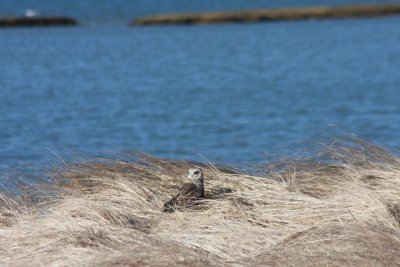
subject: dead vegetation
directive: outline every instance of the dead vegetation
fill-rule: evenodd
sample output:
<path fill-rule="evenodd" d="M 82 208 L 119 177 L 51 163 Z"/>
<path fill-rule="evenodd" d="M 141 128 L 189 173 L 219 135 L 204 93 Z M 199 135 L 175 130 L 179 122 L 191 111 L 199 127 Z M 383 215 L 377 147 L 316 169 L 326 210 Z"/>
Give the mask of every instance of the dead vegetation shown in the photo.
<path fill-rule="evenodd" d="M 341 19 L 347 18 L 391 16 L 400 14 L 400 4 L 379 4 L 377 5 L 354 5 L 309 7 L 293 8 L 286 8 L 251 10 L 223 12 L 190 13 L 174 14 L 165 14 L 142 17 L 135 20 L 130 23 L 131 26 L 166 25 L 199 25 L 225 23 L 244 23 L 265 22 L 280 21 L 303 20 Z"/>
<path fill-rule="evenodd" d="M 24 195 L 14 196 L 0 195 L 0 266 L 7 266 L 215 266 L 399 266 L 400 260 L 400 159 L 378 147 L 359 141 L 335 143 L 318 155 L 317 159 L 288 161 L 262 166 L 258 170 L 258 174 L 245 174 L 209 166 L 202 166 L 205 175 L 206 197 L 199 205 L 171 213 L 162 212 L 163 203 L 173 195 L 182 183 L 188 169 L 196 165 L 190 162 L 169 161 L 142 155 L 132 162 L 101 160 L 76 164 L 68 164 L 48 173 L 54 184 L 41 189 L 37 186 L 33 189 L 24 188 Z"/>

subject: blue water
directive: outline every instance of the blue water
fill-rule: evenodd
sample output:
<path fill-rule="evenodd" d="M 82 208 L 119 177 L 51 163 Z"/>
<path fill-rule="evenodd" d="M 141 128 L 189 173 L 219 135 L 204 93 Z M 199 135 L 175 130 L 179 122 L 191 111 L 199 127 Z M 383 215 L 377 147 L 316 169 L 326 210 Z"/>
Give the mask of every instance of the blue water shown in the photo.
<path fill-rule="evenodd" d="M 131 150 L 147 152 L 163 157 L 178 159 L 210 160 L 227 163 L 248 163 L 261 161 L 266 154 L 290 154 L 304 142 L 317 140 L 321 135 L 334 129 L 355 134 L 392 149 L 400 149 L 400 18 L 290 22 L 243 25 L 216 25 L 193 27 L 164 27 L 130 28 L 119 26 L 63 28 L 0 29 L 0 172 L 30 165 L 42 167 L 60 157 L 72 160 L 77 150 L 90 156 L 108 156 Z"/>

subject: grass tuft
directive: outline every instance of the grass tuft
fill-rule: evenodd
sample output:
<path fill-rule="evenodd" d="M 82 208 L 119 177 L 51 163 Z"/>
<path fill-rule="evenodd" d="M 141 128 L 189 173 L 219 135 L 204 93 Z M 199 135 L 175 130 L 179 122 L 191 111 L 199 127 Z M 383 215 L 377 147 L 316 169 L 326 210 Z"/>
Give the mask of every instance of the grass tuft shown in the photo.
<path fill-rule="evenodd" d="M 59 168 L 49 171 L 46 176 L 54 182 L 42 186 L 22 187 L 23 194 L 14 195 L 0 194 L 0 266 L 7 266 L 112 266 L 140 265 L 163 266 L 266 266 L 319 266 L 323 265 L 336 266 L 399 266 L 400 260 L 400 159 L 379 147 L 357 140 L 336 141 L 315 157 L 315 159 L 289 160 L 263 166 L 257 166 L 257 171 L 248 174 L 232 169 L 209 165 L 201 165 L 205 176 L 206 198 L 197 205 L 171 213 L 162 213 L 163 203 L 175 194 L 184 181 L 187 171 L 198 163 L 166 160 L 144 155 L 139 156 L 131 162 L 116 160 L 94 160 L 82 163 L 66 164 Z"/>

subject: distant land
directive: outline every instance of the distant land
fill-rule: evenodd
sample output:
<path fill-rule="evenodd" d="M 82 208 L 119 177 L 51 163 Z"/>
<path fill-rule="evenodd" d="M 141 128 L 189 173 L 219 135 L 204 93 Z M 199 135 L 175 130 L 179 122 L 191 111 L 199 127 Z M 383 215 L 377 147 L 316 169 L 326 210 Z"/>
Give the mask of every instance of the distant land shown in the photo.
<path fill-rule="evenodd" d="M 231 11 L 254 10 L 277 8 L 319 6 L 353 5 L 364 4 L 399 4 L 400 0 L 300 0 L 296 1 L 290 0 L 203 0 L 192 1 L 182 0 L 155 1 L 141 0 L 121 0 L 109 1 L 87 0 L 59 0 L 55 1 L 43 0 L 20 0 L 16 1 L 0 1 L 0 17 L 6 17 L 11 16 L 16 17 L 23 16 L 27 10 L 34 10 L 38 15 L 49 16 L 65 16 L 75 18 L 83 25 L 127 25 L 131 20 L 146 16 L 164 14 L 202 12 L 220 12 Z"/>
<path fill-rule="evenodd" d="M 184 25 L 203 24 L 226 23 L 244 23 L 253 22 L 276 21 L 292 20 L 325 19 L 346 18 L 369 17 L 385 16 L 400 15 L 400 4 L 386 4 L 382 5 L 358 5 L 336 6 L 322 6 L 316 7 L 294 8 L 265 9 L 259 10 L 234 11 L 228 12 L 193 13 L 172 14 L 148 16 L 133 20 L 130 25 L 135 26 L 160 25 Z"/>
<path fill-rule="evenodd" d="M 58 17 L 36 16 L 28 17 L 30 16 L 25 16 L 23 17 L 0 17 L 0 27 L 7 27 L 30 26 L 73 26 L 78 25 L 78 23 L 75 19 L 67 17 Z"/>

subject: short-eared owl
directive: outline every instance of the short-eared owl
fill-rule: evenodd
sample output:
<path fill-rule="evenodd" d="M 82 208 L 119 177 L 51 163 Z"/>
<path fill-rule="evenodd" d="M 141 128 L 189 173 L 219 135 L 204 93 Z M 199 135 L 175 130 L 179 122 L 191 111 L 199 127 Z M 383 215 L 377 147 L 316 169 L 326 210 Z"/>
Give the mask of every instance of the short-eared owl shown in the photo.
<path fill-rule="evenodd" d="M 204 197 L 204 178 L 202 170 L 199 167 L 190 169 L 187 177 L 190 182 L 183 185 L 180 190 L 178 194 L 177 194 L 171 199 L 164 204 L 164 212 L 171 212 L 175 211 L 178 207 L 182 207 L 190 205 L 194 200 L 200 199 Z"/>

